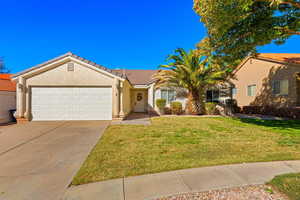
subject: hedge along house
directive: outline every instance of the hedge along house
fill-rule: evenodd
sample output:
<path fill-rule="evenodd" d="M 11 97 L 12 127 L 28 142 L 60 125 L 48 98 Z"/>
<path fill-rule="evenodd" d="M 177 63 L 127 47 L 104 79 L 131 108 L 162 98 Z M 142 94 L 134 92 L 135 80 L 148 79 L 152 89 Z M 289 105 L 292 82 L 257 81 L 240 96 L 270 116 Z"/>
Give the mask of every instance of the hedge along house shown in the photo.
<path fill-rule="evenodd" d="M 287 54 L 267 53 L 263 53 L 253 57 L 248 57 L 240 64 L 234 73 L 236 79 L 232 81 L 233 86 L 232 93 L 232 97 L 237 100 L 238 105 L 242 107 L 245 106 L 271 106 L 279 108 L 280 107 L 293 107 L 300 106 L 300 54 Z"/>

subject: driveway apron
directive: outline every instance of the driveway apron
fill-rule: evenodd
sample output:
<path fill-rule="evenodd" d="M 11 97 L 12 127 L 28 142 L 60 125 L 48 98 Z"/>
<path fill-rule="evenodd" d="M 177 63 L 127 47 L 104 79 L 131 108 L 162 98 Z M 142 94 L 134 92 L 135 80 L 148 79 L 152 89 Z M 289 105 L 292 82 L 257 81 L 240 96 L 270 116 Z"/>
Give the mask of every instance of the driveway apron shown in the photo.
<path fill-rule="evenodd" d="M 76 173 L 92 149 L 100 138 L 104 130 L 110 122 L 106 121 L 76 121 L 72 122 L 31 122 L 24 125 L 18 125 L 6 128 L 0 136 L 0 200 L 39 200 L 43 199 L 52 200 L 56 200 L 60 198 Z"/>

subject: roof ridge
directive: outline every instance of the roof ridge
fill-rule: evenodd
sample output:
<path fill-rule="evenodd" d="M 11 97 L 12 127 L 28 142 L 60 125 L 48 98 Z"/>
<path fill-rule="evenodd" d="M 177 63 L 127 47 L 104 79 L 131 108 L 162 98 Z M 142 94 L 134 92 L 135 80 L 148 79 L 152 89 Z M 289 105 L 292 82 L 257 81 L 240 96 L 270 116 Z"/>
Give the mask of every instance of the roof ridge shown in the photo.
<path fill-rule="evenodd" d="M 258 54 L 257 54 L 256 58 L 265 59 L 272 61 L 282 62 L 287 63 L 300 64 L 300 53 L 260 53 Z"/>
<path fill-rule="evenodd" d="M 70 51 L 68 51 L 68 52 L 59 56 L 53 58 L 40 64 L 34 66 L 30 68 L 15 74 L 13 77 L 14 78 L 15 78 L 21 75 L 29 72 L 35 69 L 37 69 L 44 66 L 48 64 L 50 64 L 58 60 L 69 56 L 77 59 L 81 61 L 96 67 L 100 69 L 108 72 L 116 76 L 118 76 L 122 78 L 126 78 L 127 77 L 119 73 L 115 72 L 114 72 L 110 69 L 98 64 L 94 62 L 84 58 L 75 54 Z"/>

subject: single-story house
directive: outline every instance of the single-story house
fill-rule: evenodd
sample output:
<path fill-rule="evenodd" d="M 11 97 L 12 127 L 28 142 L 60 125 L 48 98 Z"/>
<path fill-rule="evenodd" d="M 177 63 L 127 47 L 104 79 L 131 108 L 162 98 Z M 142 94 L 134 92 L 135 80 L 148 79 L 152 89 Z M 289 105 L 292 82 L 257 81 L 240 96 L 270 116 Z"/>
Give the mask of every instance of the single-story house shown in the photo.
<path fill-rule="evenodd" d="M 155 103 L 156 98 L 166 97 L 169 102 L 175 99 L 173 91 L 167 90 L 155 90 L 152 77 L 158 70 L 113 70 L 109 69 L 69 52 L 61 56 L 55 58 L 19 73 L 14 75 L 13 79 L 17 84 L 17 119 L 21 121 L 27 120 L 40 121 L 63 120 L 103 120 L 122 119 L 132 112 L 147 112 L 154 111 Z"/>
<path fill-rule="evenodd" d="M 300 54 L 274 53 L 262 53 L 255 56 L 247 57 L 237 68 L 234 73 L 235 79 L 231 81 L 233 85 L 232 94 L 232 98 L 236 99 L 238 104 L 240 107 L 247 106 L 262 106 L 285 107 L 293 107 L 300 106 Z"/>
<path fill-rule="evenodd" d="M 166 99 L 168 105 L 173 101 L 178 101 L 182 102 L 184 108 L 186 101 L 186 97 L 175 94 L 178 90 L 167 88 L 155 89 L 155 83 L 152 77 L 158 70 L 112 70 L 102 66 L 69 52 L 61 56 L 55 58 L 19 73 L 14 75 L 13 79 L 17 84 L 17 111 L 16 116 L 19 121 L 29 120 L 38 121 L 65 120 L 103 120 L 122 119 L 132 112 L 154 112 L 158 110 L 155 105 L 156 99 L 162 98 Z M 208 101 L 216 100 L 216 95 L 211 91 L 208 95 Z"/>
<path fill-rule="evenodd" d="M 10 110 L 12 110 L 16 109 L 16 84 L 10 79 L 11 75 L 9 74 L 0 74 L 0 124 L 9 122 L 13 119 L 11 119 Z"/>

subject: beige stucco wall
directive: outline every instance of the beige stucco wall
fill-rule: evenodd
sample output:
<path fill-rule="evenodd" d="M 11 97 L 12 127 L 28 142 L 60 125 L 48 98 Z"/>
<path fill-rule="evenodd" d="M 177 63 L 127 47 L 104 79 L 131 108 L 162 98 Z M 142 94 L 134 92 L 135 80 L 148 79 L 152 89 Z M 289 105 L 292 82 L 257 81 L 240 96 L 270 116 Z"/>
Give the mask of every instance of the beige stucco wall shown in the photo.
<path fill-rule="evenodd" d="M 130 83 L 126 80 L 125 82 L 124 80 L 123 87 L 123 111 L 125 116 L 129 114 L 132 110 L 131 99 L 131 94 L 130 92 L 132 87 L 131 87 Z"/>
<path fill-rule="evenodd" d="M 9 110 L 14 109 L 16 109 L 16 92 L 0 91 L 0 123 L 6 123 L 10 121 L 11 121 L 9 113 Z"/>
<path fill-rule="evenodd" d="M 297 98 L 297 87 L 295 74 L 300 72 L 300 67 L 295 65 L 284 65 L 284 64 L 257 59 L 252 58 L 246 62 L 242 68 L 236 73 L 236 80 L 231 80 L 237 89 L 237 94 L 232 97 L 237 100 L 239 106 L 256 105 L 260 106 L 269 105 L 281 107 L 284 106 L 296 106 Z M 286 96 L 274 95 L 272 91 L 272 84 L 274 80 L 289 80 L 289 94 Z M 256 95 L 252 97 L 247 95 L 247 89 L 248 85 L 252 85 L 256 83 Z"/>
<path fill-rule="evenodd" d="M 113 117 L 119 117 L 120 108 L 119 103 L 120 103 L 119 86 L 121 80 L 105 72 L 102 73 L 101 70 L 98 70 L 76 61 L 72 60 L 66 60 L 65 62 L 46 67 L 33 73 L 25 74 L 21 76 L 17 80 L 19 84 L 25 85 L 24 89 L 17 88 L 17 102 L 18 100 L 17 108 L 19 117 L 30 117 L 31 108 L 30 103 L 30 87 L 35 86 L 95 86 L 112 87 L 112 91 Z M 68 61 L 74 63 L 74 71 L 67 71 L 67 65 Z M 129 109 L 125 106 L 126 111 Z"/>
<path fill-rule="evenodd" d="M 37 86 L 110 86 L 114 83 L 114 79 L 98 72 L 92 69 L 77 63 L 72 62 L 74 63 L 74 71 L 67 71 L 67 63 L 61 65 L 43 73 L 34 76 L 26 79 L 26 86 Z"/>

